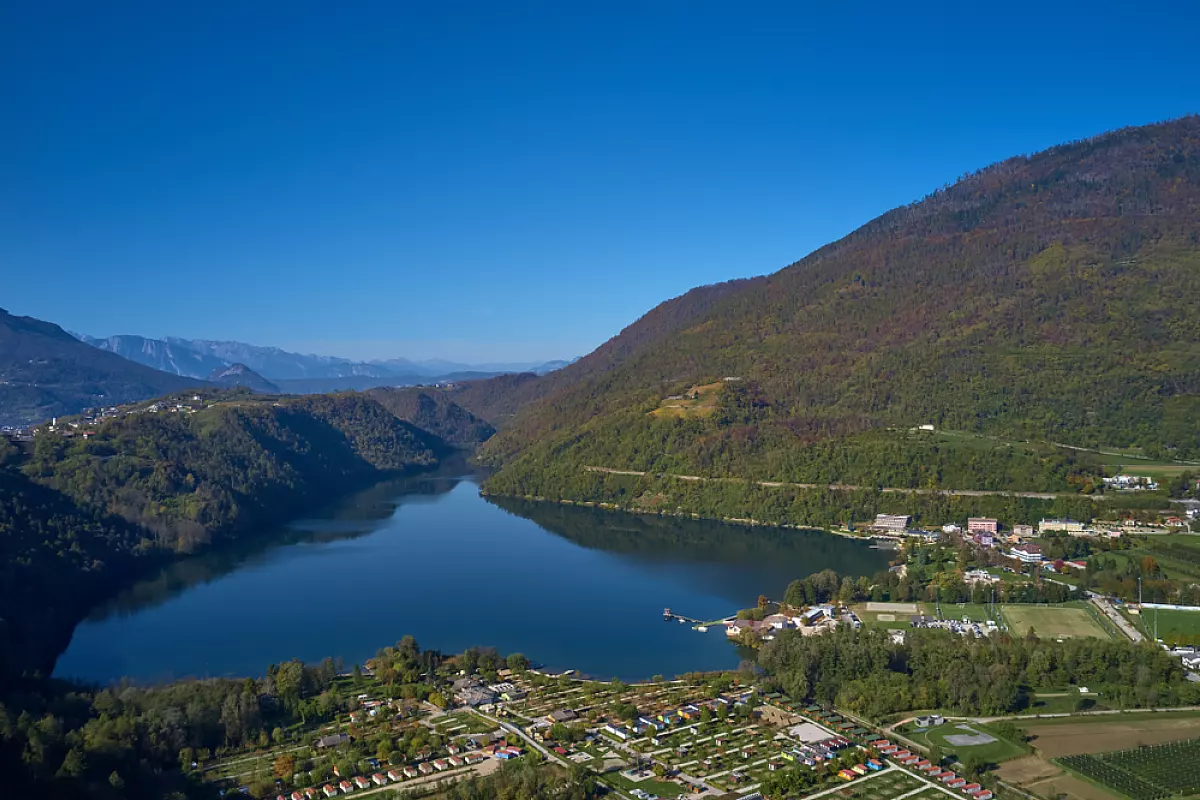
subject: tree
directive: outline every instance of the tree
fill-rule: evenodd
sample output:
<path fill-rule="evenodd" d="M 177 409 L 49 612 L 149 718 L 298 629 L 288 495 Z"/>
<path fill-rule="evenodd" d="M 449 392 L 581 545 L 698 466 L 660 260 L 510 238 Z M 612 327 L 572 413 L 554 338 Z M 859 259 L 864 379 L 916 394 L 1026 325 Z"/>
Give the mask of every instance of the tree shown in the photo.
<path fill-rule="evenodd" d="M 108 782 L 111 787 L 119 792 L 124 788 L 125 783 L 123 779 L 117 771 L 113 769 L 108 778 Z"/>
<path fill-rule="evenodd" d="M 273 774 L 280 779 L 290 779 L 296 770 L 296 763 L 294 755 L 290 753 L 284 753 L 276 758 L 273 765 Z"/>
<path fill-rule="evenodd" d="M 86 760 L 82 752 L 76 748 L 72 748 L 67 753 L 58 771 L 58 775 L 62 777 L 75 778 L 81 777 L 86 770 Z"/>
<path fill-rule="evenodd" d="M 527 670 L 529 666 L 529 659 L 524 655 L 520 653 L 513 653 L 508 656 L 506 660 L 507 667 L 514 672 L 521 673 Z"/>

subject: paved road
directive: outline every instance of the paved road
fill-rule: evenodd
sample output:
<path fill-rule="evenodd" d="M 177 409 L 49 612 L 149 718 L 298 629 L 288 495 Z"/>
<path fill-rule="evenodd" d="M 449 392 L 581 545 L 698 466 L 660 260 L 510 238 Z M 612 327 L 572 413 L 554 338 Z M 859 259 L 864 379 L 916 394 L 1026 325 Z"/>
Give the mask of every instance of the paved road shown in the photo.
<path fill-rule="evenodd" d="M 1136 628 L 1117 611 L 1110 601 L 1096 594 L 1092 594 L 1090 599 L 1128 638 L 1135 642 L 1140 642 L 1145 638 Z"/>
<path fill-rule="evenodd" d="M 587 471 L 616 475 L 665 477 L 690 482 L 722 482 L 745 483 L 766 487 L 781 487 L 851 491 L 866 489 L 875 489 L 876 487 L 836 483 L 825 484 L 770 481 L 750 481 L 738 478 L 728 478 L 662 473 L 649 473 L 644 471 L 628 470 L 596 466 L 584 466 Z M 1052 500 L 1062 497 L 1074 498 L 1089 497 L 1097 501 L 1102 500 L 1103 496 L 1085 495 L 1074 493 L 1019 492 L 994 490 L 966 490 L 883 487 L 878 490 L 884 493 L 893 493 L 971 497 L 1011 497 Z"/>

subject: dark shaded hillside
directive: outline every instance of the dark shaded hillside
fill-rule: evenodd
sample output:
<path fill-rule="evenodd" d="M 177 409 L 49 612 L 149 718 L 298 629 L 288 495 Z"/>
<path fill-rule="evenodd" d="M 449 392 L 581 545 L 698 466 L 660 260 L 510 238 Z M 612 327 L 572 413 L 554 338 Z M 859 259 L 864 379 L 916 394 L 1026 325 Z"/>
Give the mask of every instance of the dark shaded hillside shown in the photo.
<path fill-rule="evenodd" d="M 517 416 L 483 451 L 505 467 L 489 483 L 490 490 L 550 494 L 586 465 L 669 472 L 803 480 L 811 474 L 806 448 L 877 429 L 925 424 L 1010 438 L 1057 441 L 1080 445 L 1136 446 L 1182 457 L 1200 457 L 1200 184 L 1200 116 L 1128 130 L 995 164 L 909 207 L 897 209 L 776 274 L 739 285 L 664 336 L 628 340 L 602 370 L 563 372 L 558 384 L 540 386 Z M 665 398 L 726 378 L 711 409 L 652 414 Z M 963 487 L 966 475 L 937 471 L 918 477 L 920 485 Z"/>
<path fill-rule="evenodd" d="M 450 446 L 461 449 L 472 449 L 493 435 L 496 431 L 490 424 L 478 418 L 450 399 L 443 390 L 413 387 L 409 388 L 382 388 L 369 390 L 366 394 L 396 416 L 437 437 Z"/>
<path fill-rule="evenodd" d="M 68 641 L 75 623 L 109 592 L 116 590 L 137 560 L 148 561 L 148 551 L 141 546 L 147 534 L 125 520 L 78 508 L 67 496 L 34 482 L 13 469 L 0 467 L 0 644 L 0 683 L 30 668 L 48 669 Z"/>
<path fill-rule="evenodd" d="M 270 528 L 321 498 L 355 486 L 383 471 L 430 467 L 436 463 L 442 444 L 363 395 L 314 396 L 272 401 L 236 395 L 194 414 L 140 413 L 105 422 L 91 438 L 64 438 L 44 431 L 36 436 L 33 454 L 23 468 L 27 475 L 62 492 L 82 507 L 125 518 L 154 532 L 155 546 L 182 551 L 191 550 L 217 536 Z"/>
<path fill-rule="evenodd" d="M 166 393 L 204 385 L 203 381 L 162 372 L 81 342 L 56 325 L 29 317 L 14 316 L 0 308 L 0 425 L 22 426 L 78 412 L 90 407 L 115 405 L 142 400 Z"/>

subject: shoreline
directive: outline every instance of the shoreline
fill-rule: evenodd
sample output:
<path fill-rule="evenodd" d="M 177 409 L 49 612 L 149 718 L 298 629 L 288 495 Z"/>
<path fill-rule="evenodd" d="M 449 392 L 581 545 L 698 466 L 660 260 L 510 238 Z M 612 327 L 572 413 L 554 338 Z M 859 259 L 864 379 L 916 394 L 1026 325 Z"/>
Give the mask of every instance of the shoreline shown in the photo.
<path fill-rule="evenodd" d="M 632 514 L 642 516 L 653 516 L 712 521 L 733 525 L 809 531 L 827 534 L 871 544 L 892 543 L 896 547 L 881 547 L 876 549 L 900 550 L 899 541 L 893 537 L 874 535 L 860 535 L 845 529 L 827 528 L 811 525 L 800 525 L 757 520 L 750 518 L 720 517 L 708 516 L 691 512 L 650 511 L 627 508 L 616 504 L 603 502 L 565 499 L 556 500 L 542 496 L 489 493 L 481 487 L 479 493 L 481 497 L 508 498 L 543 503 L 598 509 L 611 512 Z"/>

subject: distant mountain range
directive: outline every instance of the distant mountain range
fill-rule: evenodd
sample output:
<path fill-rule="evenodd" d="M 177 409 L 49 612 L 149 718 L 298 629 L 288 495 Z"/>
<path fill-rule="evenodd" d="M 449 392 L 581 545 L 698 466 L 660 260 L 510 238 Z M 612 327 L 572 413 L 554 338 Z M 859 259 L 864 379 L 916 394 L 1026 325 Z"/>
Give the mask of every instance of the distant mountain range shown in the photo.
<path fill-rule="evenodd" d="M 419 383 L 434 380 L 462 380 L 454 376 L 486 377 L 507 373 L 530 372 L 541 375 L 566 366 L 570 361 L 485 363 L 473 364 L 436 359 L 417 361 L 401 358 L 385 360 L 358 361 L 337 357 L 294 353 L 275 347 L 258 346 L 234 341 L 184 339 L 176 337 L 152 339 L 134 335 L 119 335 L 100 338 L 77 333 L 81 341 L 159 370 L 189 377 L 206 378 L 215 371 L 239 363 L 272 382 L 298 381 L 290 390 L 304 392 L 372 388 L 376 386 Z"/>
<path fill-rule="evenodd" d="M 176 338 L 152 339 L 131 334 L 101 338 L 69 333 L 53 323 L 29 317 L 15 316 L 0 308 L 0 426 L 20 427 L 91 408 L 133 402 L 180 390 L 208 386 L 243 386 L 261 393 L 306 394 L 480 379 L 510 372 L 548 373 L 569 362 L 466 364 L 441 360 L 413 361 L 398 358 L 386 361 L 364 362 L 328 356 L 307 355 L 231 341 L 195 340 Z"/>

